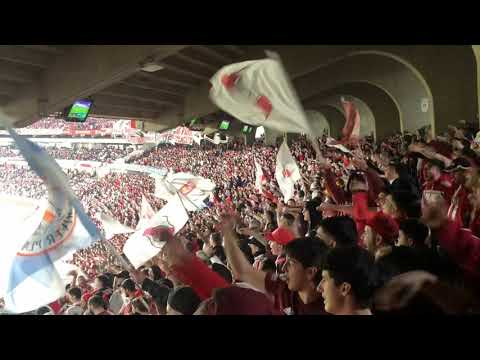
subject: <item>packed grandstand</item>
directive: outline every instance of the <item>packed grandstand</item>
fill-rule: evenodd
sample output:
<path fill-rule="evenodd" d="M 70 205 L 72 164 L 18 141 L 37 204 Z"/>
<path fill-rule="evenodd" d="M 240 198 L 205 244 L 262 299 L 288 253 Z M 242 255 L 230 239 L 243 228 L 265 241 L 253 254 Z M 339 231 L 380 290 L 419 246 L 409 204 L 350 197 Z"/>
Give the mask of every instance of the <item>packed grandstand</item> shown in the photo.
<path fill-rule="evenodd" d="M 293 196 L 286 202 L 276 179 L 276 161 L 281 142 L 268 146 L 262 138 L 248 144 L 241 138 L 232 138 L 226 143 L 158 144 L 142 151 L 127 144 L 90 144 L 91 132 L 83 142 L 67 147 L 49 146 L 45 149 L 56 160 L 97 162 L 102 165 L 119 163 L 161 169 L 173 173 L 186 173 L 213 181 L 216 186 L 199 211 L 189 211 L 189 222 L 174 237 L 170 237 L 162 252 L 136 269 L 124 267 L 119 258 L 130 235 L 119 234 L 74 253 L 68 261 L 76 269 L 69 273 L 65 296 L 30 313 L 56 315 L 286 315 L 371 314 L 375 315 L 437 313 L 463 314 L 478 311 L 480 263 L 480 179 L 479 175 L 480 157 L 476 126 L 464 123 L 435 139 L 428 130 L 412 134 L 394 134 L 377 142 L 372 138 L 362 138 L 357 144 L 332 145 L 326 136 L 317 139 L 322 157 L 318 156 L 306 136 L 291 136 L 288 140 L 289 148 L 300 172 L 300 178 L 295 184 Z M 145 200 L 157 214 L 168 202 L 156 196 L 156 181 L 149 173 L 113 171 L 102 173 L 77 167 L 64 169 L 74 193 L 99 229 L 104 230 L 98 214 L 107 214 L 127 228 L 137 229 Z M 39 200 L 47 199 L 48 192 L 44 182 L 22 162 L 17 148 L 11 143 L 0 146 L 0 195 Z M 47 118 L 21 131 L 26 135 L 73 130 L 60 121 Z M 104 131 L 116 127 L 114 120 L 91 120 L 75 130 Z M 115 247 L 116 253 L 112 251 L 107 242 Z"/>

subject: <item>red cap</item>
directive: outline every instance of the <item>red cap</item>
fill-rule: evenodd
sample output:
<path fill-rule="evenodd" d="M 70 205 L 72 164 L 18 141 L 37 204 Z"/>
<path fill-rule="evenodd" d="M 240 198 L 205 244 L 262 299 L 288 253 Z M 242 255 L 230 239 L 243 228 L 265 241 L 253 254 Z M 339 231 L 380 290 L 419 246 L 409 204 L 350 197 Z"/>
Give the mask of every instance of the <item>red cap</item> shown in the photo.
<path fill-rule="evenodd" d="M 295 239 L 295 238 L 291 232 L 287 229 L 283 228 L 278 228 L 272 233 L 267 233 L 266 236 L 265 236 L 267 240 L 272 241 L 281 245 L 286 245 Z"/>
<path fill-rule="evenodd" d="M 385 214 L 381 212 L 377 212 L 372 216 L 367 219 L 366 224 L 372 228 L 372 230 L 381 236 L 385 242 L 394 243 L 398 237 L 399 229 L 398 225 L 392 217 Z"/>

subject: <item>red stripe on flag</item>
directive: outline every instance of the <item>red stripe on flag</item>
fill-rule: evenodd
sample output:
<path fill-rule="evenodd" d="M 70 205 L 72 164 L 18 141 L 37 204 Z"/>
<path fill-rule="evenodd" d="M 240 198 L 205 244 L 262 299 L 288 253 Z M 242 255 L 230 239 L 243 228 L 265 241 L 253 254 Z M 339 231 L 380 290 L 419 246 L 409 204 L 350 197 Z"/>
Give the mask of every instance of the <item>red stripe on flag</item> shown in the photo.
<path fill-rule="evenodd" d="M 257 99 L 257 103 L 256 104 L 265 114 L 265 115 L 267 119 L 270 115 L 273 109 L 272 103 L 271 102 L 267 97 L 262 95 Z"/>

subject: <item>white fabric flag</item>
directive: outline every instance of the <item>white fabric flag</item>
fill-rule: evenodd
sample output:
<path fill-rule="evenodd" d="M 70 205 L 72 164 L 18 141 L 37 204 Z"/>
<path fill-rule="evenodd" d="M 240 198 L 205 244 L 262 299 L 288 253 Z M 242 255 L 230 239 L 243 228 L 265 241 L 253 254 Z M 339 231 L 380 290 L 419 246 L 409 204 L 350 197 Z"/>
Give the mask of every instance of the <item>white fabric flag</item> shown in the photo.
<path fill-rule="evenodd" d="M 280 189 L 284 197 L 284 203 L 291 199 L 294 195 L 294 187 L 295 183 L 301 180 L 301 176 L 300 171 L 293 157 L 290 152 L 289 148 L 285 140 L 280 147 L 277 157 L 275 176 Z"/>
<path fill-rule="evenodd" d="M 155 212 L 144 195 L 142 195 L 142 199 L 141 210 L 139 216 L 139 222 L 137 226 L 136 230 L 139 230 L 141 228 L 152 219 L 155 214 Z"/>
<path fill-rule="evenodd" d="M 302 133 L 320 136 L 322 134 L 313 134 L 305 113 L 296 93 L 280 61 L 273 59 L 262 59 L 264 60 L 248 61 L 229 65 L 221 69 L 211 80 L 210 98 L 218 107 L 234 116 L 243 122 L 255 126 L 263 126 L 282 133 Z"/>
<path fill-rule="evenodd" d="M 266 181 L 265 174 L 264 176 L 263 170 L 260 164 L 255 160 L 256 176 L 255 187 L 261 194 L 262 190 L 262 185 L 267 182 Z"/>
<path fill-rule="evenodd" d="M 153 245 L 147 236 L 144 235 L 145 230 L 159 226 L 171 227 L 174 229 L 173 233 L 176 234 L 185 226 L 189 219 L 188 214 L 185 210 L 178 195 L 175 195 L 168 203 L 168 204 L 159 211 L 147 224 L 132 235 L 127 241 L 124 247 L 123 252 L 135 268 L 138 268 L 155 256 L 161 251 L 161 248 Z"/>
<path fill-rule="evenodd" d="M 350 150 L 340 143 L 334 139 L 332 138 L 328 138 L 326 142 L 326 146 L 338 149 L 339 150 L 344 153 L 350 154 L 351 152 Z"/>
<path fill-rule="evenodd" d="M 188 211 L 197 211 L 205 207 L 204 200 L 211 195 L 216 186 L 212 181 L 201 177 L 198 177 L 188 173 L 170 173 L 164 178 L 157 178 L 156 185 L 155 196 L 165 200 L 169 201 L 177 194 L 179 195 Z"/>
<path fill-rule="evenodd" d="M 108 240 L 119 234 L 126 234 L 135 232 L 135 230 L 129 227 L 122 224 L 111 216 L 101 213 L 100 212 L 99 219 L 102 224 L 105 231 L 105 238 Z"/>
<path fill-rule="evenodd" d="M 9 128 L 9 133 L 32 170 L 43 179 L 48 189 L 48 204 L 44 207 L 33 217 L 25 222 L 25 226 L 33 231 L 11 252 L 9 277 L 5 297 L 5 307 L 7 311 L 14 313 L 22 313 L 34 310 L 55 301 L 65 294 L 65 286 L 61 276 L 55 265 L 57 261 L 77 250 L 91 246 L 94 242 L 101 239 L 101 235 L 95 225 L 85 212 L 82 205 L 75 196 L 68 183 L 68 179 L 59 166 L 42 148 L 19 135 L 13 130 Z"/>

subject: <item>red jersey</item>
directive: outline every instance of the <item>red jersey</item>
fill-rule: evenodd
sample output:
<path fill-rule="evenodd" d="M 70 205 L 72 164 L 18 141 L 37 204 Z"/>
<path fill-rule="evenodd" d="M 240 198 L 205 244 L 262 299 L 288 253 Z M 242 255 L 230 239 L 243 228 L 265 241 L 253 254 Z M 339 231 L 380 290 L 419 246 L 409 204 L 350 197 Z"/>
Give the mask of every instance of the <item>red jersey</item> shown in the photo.
<path fill-rule="evenodd" d="M 472 277 L 480 278 L 480 239 L 473 234 L 469 229 L 462 229 L 456 222 L 448 221 L 440 228 L 433 232 L 433 234 L 438 240 L 440 245 L 452 259 L 454 261 L 460 266 L 467 276 Z"/>
<path fill-rule="evenodd" d="M 58 300 L 50 304 L 49 305 L 49 306 L 53 311 L 55 315 L 58 315 L 62 307 L 59 300 Z"/>
<path fill-rule="evenodd" d="M 268 273 L 265 279 L 265 288 L 268 293 L 274 297 L 275 308 L 279 310 L 286 315 L 327 315 L 324 307 L 324 303 L 321 296 L 313 302 L 305 305 L 300 298 L 297 292 L 293 292 L 289 290 L 287 284 L 279 278 L 276 274 Z"/>

